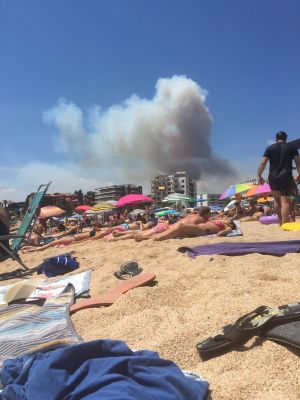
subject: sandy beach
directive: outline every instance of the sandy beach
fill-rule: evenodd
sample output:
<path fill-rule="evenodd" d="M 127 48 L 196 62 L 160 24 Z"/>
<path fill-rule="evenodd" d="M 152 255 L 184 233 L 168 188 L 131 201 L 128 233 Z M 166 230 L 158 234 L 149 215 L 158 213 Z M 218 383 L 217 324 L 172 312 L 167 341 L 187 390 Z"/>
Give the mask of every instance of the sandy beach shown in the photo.
<path fill-rule="evenodd" d="M 300 388 L 300 376 L 298 372 L 300 365 L 299 353 L 270 341 L 251 340 L 244 346 L 215 358 L 205 361 L 201 360 L 196 348 L 198 342 L 220 333 L 224 325 L 234 322 L 237 318 L 261 305 L 275 306 L 300 301 L 299 284 L 300 275 L 299 262 L 299 254 L 289 254 L 283 257 L 278 257 L 255 254 L 234 257 L 224 256 L 203 256 L 193 260 L 176 250 L 183 245 L 191 246 L 226 241 L 262 241 L 299 239 L 299 232 L 284 232 L 276 225 L 263 226 L 255 222 L 242 224 L 244 237 L 224 238 L 209 237 L 158 242 L 146 241 L 138 244 L 130 240 L 122 242 L 108 243 L 101 241 L 90 241 L 73 245 L 63 248 L 51 248 L 46 251 L 21 255 L 28 267 L 36 267 L 45 257 L 73 250 L 80 263 L 80 269 L 93 268 L 90 296 L 98 295 L 121 283 L 113 275 L 114 271 L 118 270 L 121 263 L 135 259 L 145 271 L 153 271 L 156 275 L 157 284 L 152 287 L 137 288 L 124 295 L 113 305 L 107 308 L 89 309 L 81 311 L 72 316 L 74 327 L 84 340 L 103 338 L 121 339 L 134 349 L 148 349 L 156 351 L 163 357 L 175 361 L 181 368 L 191 370 L 201 374 L 209 381 L 213 399 L 259 399 L 293 400 L 299 398 Z M 14 270 L 18 265 L 10 261 L 1 262 L 1 272 Z"/>

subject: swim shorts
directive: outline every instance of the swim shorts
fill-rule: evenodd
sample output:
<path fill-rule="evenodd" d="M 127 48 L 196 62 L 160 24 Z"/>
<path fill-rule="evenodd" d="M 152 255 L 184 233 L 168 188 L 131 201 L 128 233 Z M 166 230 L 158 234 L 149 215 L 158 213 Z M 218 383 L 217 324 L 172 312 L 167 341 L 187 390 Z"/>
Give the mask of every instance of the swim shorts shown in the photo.
<path fill-rule="evenodd" d="M 296 185 L 294 180 L 293 177 L 291 177 L 287 179 L 286 178 L 276 179 L 269 179 L 269 184 L 272 191 L 279 191 L 281 196 L 290 196 L 295 195 Z"/>
<path fill-rule="evenodd" d="M 167 224 L 163 223 L 158 223 L 156 226 L 151 229 L 152 231 L 152 232 L 156 233 L 160 233 L 164 232 L 169 229 L 169 226 Z"/>

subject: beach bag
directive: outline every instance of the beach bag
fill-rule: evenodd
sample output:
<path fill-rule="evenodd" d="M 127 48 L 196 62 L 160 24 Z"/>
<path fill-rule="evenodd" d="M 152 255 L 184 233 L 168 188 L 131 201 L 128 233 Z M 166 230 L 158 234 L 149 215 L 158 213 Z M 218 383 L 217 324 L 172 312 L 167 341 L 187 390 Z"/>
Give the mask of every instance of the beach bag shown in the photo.
<path fill-rule="evenodd" d="M 79 268 L 79 263 L 76 258 L 71 256 L 71 254 L 65 254 L 57 256 L 45 259 L 43 263 L 39 265 L 37 270 L 37 274 L 44 274 L 48 277 L 54 277 L 59 275 L 63 275 L 69 272 L 71 272 Z"/>

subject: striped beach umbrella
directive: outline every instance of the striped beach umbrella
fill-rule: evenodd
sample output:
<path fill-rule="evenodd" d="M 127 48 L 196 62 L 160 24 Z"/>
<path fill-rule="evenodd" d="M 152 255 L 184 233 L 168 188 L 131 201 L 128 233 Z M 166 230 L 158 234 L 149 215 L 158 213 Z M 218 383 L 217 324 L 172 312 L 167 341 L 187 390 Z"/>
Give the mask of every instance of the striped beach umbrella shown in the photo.
<path fill-rule="evenodd" d="M 252 188 L 253 185 L 244 183 L 242 184 L 237 184 L 229 186 L 222 194 L 220 197 L 220 200 L 222 200 L 248 191 Z"/>
<path fill-rule="evenodd" d="M 270 184 L 265 183 L 262 185 L 256 185 L 254 186 L 248 191 L 244 194 L 244 197 L 250 197 L 258 195 L 266 195 L 270 193 L 271 193 L 271 189 L 269 185 Z"/>
<path fill-rule="evenodd" d="M 92 211 L 101 212 L 109 211 L 115 208 L 115 206 L 110 202 L 100 202 L 93 206 Z"/>

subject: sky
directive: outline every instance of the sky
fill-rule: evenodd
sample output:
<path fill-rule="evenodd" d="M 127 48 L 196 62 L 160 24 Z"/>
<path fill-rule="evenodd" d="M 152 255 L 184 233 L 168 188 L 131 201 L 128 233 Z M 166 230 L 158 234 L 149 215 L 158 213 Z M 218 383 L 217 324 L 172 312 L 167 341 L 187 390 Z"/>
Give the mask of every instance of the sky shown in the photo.
<path fill-rule="evenodd" d="M 76 189 L 93 190 L 102 185 L 121 183 L 141 183 L 147 195 L 151 178 L 159 173 L 170 173 L 185 169 L 197 176 L 199 193 L 222 191 L 226 185 L 256 176 L 257 166 L 265 148 L 279 130 L 287 131 L 291 140 L 300 137 L 300 73 L 300 2 L 296 0 L 183 0 L 26 0 L 0 0 L 0 200 L 22 200 L 40 184 L 52 180 L 50 192 L 72 192 Z"/>

